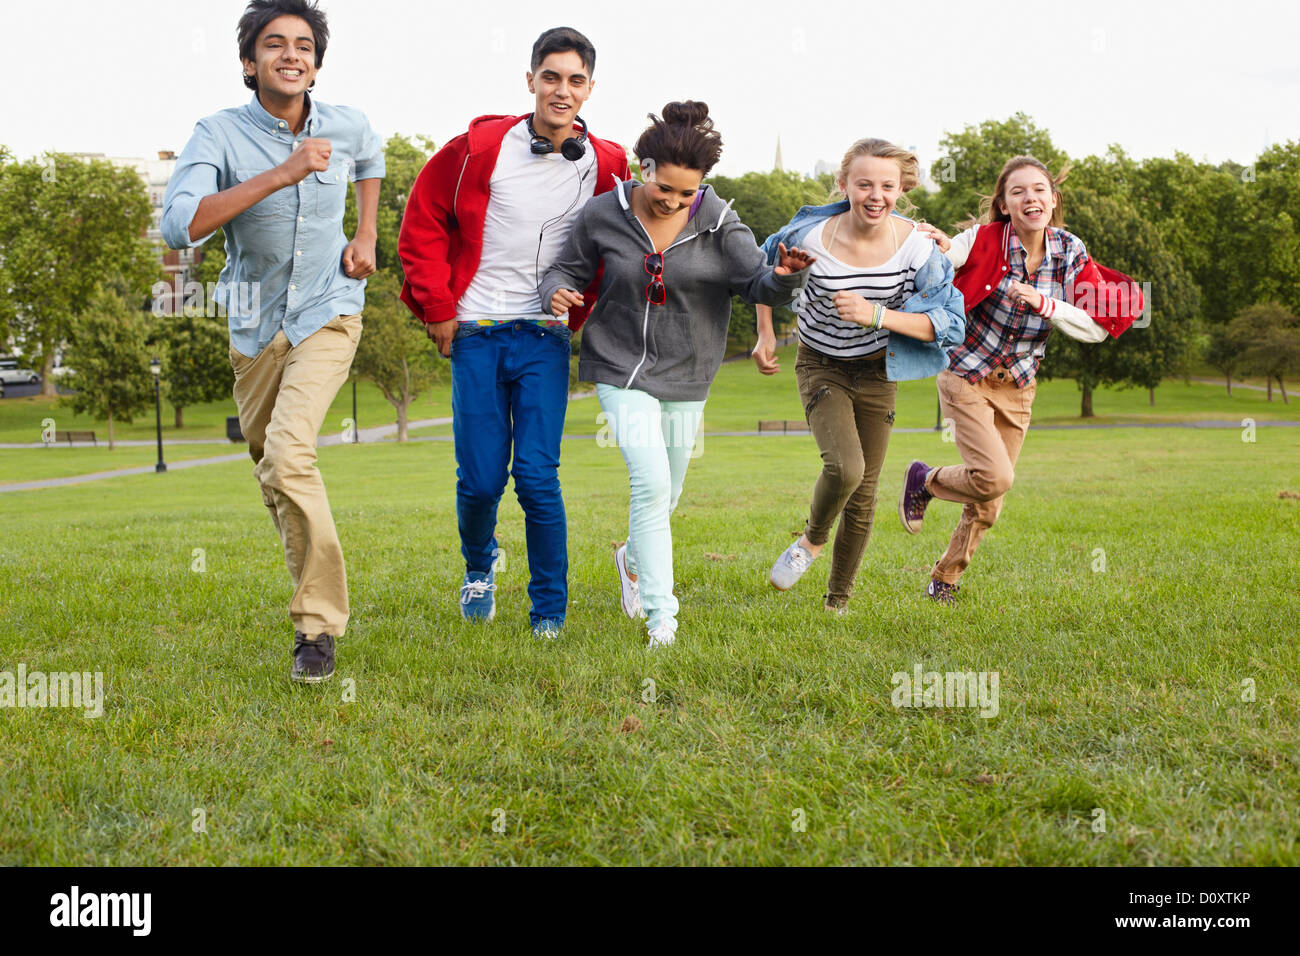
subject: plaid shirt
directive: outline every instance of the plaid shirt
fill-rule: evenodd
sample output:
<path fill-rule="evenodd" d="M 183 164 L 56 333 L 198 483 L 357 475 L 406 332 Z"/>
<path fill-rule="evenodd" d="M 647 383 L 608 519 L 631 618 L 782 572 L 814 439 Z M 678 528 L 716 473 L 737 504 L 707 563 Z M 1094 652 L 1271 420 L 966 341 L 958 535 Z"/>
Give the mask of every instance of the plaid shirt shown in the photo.
<path fill-rule="evenodd" d="M 952 351 L 949 369 L 974 385 L 998 367 L 1007 367 L 1018 388 L 1023 388 L 1034 378 L 1052 328 L 1049 319 L 1011 297 L 1012 282 L 1024 282 L 1038 290 L 1043 297 L 1069 301 L 1065 293 L 1087 260 L 1084 242 L 1062 228 L 1050 227 L 1046 230 L 1044 259 L 1033 277 L 1026 276 L 1025 250 L 1013 229 L 1007 229 L 1006 270 L 998 285 L 967 317 L 965 342 Z"/>

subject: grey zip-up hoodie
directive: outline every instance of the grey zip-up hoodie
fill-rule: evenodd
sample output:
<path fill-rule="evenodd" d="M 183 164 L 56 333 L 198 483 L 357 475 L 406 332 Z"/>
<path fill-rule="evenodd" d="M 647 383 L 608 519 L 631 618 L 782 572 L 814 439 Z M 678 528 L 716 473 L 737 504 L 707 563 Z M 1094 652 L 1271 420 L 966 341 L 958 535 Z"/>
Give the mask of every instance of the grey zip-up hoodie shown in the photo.
<path fill-rule="evenodd" d="M 538 291 L 545 306 L 559 289 L 584 290 L 603 266 L 597 301 L 582 330 L 578 375 L 582 380 L 642 390 L 663 401 L 704 401 L 724 355 L 733 294 L 748 302 L 776 306 L 790 303 L 803 281 L 802 273 L 778 277 L 756 244 L 752 232 L 710 187 L 705 186 L 696 212 L 676 239 L 662 251 L 666 302 L 658 307 L 647 302 L 646 287 L 652 280 L 645 267 L 646 256 L 655 251 L 647 231 L 633 213 L 629 199 L 637 184 L 625 182 L 585 203 L 562 253 L 541 279 Z"/>

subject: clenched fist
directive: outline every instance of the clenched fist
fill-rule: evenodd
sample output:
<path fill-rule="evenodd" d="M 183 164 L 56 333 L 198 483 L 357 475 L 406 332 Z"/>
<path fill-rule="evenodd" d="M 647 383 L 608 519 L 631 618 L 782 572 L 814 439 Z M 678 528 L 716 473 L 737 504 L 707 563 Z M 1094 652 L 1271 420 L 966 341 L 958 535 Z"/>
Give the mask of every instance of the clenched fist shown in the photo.
<path fill-rule="evenodd" d="M 300 182 L 313 172 L 322 172 L 328 170 L 332 146 L 328 139 L 308 138 L 296 146 L 287 160 L 279 166 L 293 184 Z"/>

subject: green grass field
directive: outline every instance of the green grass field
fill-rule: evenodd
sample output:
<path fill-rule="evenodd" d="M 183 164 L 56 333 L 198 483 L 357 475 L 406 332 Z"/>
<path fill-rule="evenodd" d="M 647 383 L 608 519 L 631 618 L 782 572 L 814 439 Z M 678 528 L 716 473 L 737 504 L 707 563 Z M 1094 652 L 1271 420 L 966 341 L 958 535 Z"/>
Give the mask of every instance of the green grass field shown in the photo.
<path fill-rule="evenodd" d="M 1236 429 L 1031 431 L 1003 517 L 978 553 L 955 609 L 936 608 L 920 593 L 957 517 L 957 506 L 936 502 L 920 535 L 905 535 L 894 513 L 902 470 L 911 457 L 955 463 L 955 448 L 934 434 L 894 434 L 885 468 L 877 525 L 848 615 L 834 618 L 820 609 L 828 562 L 820 559 L 795 591 L 779 595 L 766 584 L 767 568 L 800 528 L 820 462 L 810 437 L 707 437 L 673 521 L 681 629 L 675 648 L 648 654 L 641 625 L 621 616 L 610 552 L 626 531 L 627 476 L 617 449 L 566 441 L 562 474 L 570 522 L 571 608 L 562 641 L 538 645 L 528 634 L 522 515 L 507 490 L 499 535 L 508 557 L 493 625 L 461 623 L 455 605 L 462 567 L 455 532 L 453 447 L 443 442 L 322 448 L 321 463 L 348 559 L 353 616 L 332 682 L 310 689 L 289 684 L 288 573 L 246 462 L 0 496 L 0 671 L 102 671 L 107 701 L 98 720 L 71 709 L 0 708 L 0 864 L 451 863 L 1297 864 L 1300 778 L 1300 502 L 1278 494 L 1300 491 L 1300 428 L 1260 428 L 1252 444 Z M 750 428 L 758 417 L 799 417 L 791 361 L 774 381 L 741 364 L 724 368 L 705 420 L 710 431 Z M 1000 712 L 892 706 L 893 673 L 924 671 L 998 671 Z M 1268 405 L 1251 394 L 1169 384 L 1156 400 L 1191 417 L 1264 420 Z M 1078 391 L 1068 381 L 1042 387 L 1038 420 L 1076 420 Z M 898 426 L 933 424 L 933 383 L 903 389 Z M 1098 414 L 1141 414 L 1145 393 L 1099 395 Z M 569 431 L 594 431 L 594 399 L 572 403 Z"/>

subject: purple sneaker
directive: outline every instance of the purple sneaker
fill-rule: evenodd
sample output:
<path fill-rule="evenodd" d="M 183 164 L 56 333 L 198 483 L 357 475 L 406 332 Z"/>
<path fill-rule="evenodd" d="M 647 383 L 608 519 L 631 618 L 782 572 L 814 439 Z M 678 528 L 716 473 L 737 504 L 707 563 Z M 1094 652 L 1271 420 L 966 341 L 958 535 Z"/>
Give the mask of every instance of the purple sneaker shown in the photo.
<path fill-rule="evenodd" d="M 933 496 L 925 487 L 925 479 L 931 469 L 923 461 L 913 460 L 907 470 L 899 501 L 899 517 L 906 531 L 912 534 L 918 533 L 921 529 L 926 508 Z"/>
<path fill-rule="evenodd" d="M 956 594 L 960 590 L 960 586 L 951 584 L 932 578 L 927 589 L 927 596 L 937 603 L 946 606 L 954 606 L 957 602 Z"/>

